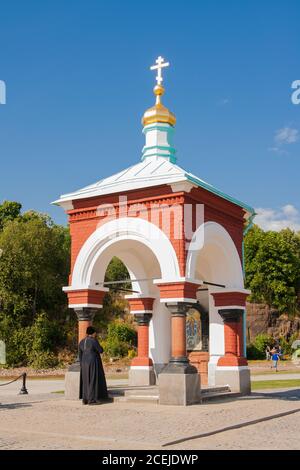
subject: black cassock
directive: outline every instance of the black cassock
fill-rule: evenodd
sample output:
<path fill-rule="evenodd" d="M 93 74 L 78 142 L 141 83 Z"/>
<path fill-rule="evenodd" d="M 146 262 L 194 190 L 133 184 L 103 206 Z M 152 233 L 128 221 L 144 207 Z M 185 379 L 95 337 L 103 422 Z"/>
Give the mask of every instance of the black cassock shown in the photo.
<path fill-rule="evenodd" d="M 103 353 L 103 349 L 97 340 L 91 337 L 85 337 L 79 344 L 80 375 L 80 394 L 79 398 L 85 401 L 90 402 L 101 401 L 101 399 L 107 399 L 108 397 L 106 381 L 103 367 L 100 355 L 100 353 Z"/>

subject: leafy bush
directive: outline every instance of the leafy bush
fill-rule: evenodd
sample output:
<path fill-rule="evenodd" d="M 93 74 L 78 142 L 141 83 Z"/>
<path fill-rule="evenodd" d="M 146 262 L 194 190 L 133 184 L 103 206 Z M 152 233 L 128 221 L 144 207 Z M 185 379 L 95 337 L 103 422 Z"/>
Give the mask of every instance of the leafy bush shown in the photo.
<path fill-rule="evenodd" d="M 28 365 L 38 368 L 42 368 L 53 367 L 57 365 L 58 361 L 54 354 L 54 351 L 57 345 L 63 343 L 63 334 L 59 325 L 54 321 L 50 321 L 44 313 L 39 315 L 31 326 L 22 327 L 21 325 L 15 324 L 10 318 L 5 318 L 0 321 L 0 338 L 4 340 L 6 344 L 6 357 L 7 365 L 14 367 Z"/>
<path fill-rule="evenodd" d="M 44 369 L 56 367 L 58 364 L 58 359 L 56 355 L 52 352 L 48 351 L 41 351 L 39 352 L 33 351 L 30 356 L 30 365 L 35 369 Z"/>
<path fill-rule="evenodd" d="M 268 346 L 272 347 L 274 343 L 274 339 L 270 335 L 264 334 L 261 334 L 257 335 L 253 342 L 247 347 L 247 357 L 250 359 L 265 359 L 266 354 L 265 353 L 266 347 Z"/>
<path fill-rule="evenodd" d="M 128 353 L 127 355 L 129 359 L 132 359 L 137 356 L 137 353 L 135 349 L 130 349 L 129 348 Z"/>
<path fill-rule="evenodd" d="M 32 350 L 37 352 L 44 351 L 52 351 L 57 344 L 61 344 L 64 341 L 62 329 L 58 323 L 54 321 L 50 321 L 47 317 L 45 313 L 41 313 L 37 318 L 31 328 L 33 337 Z"/>
<path fill-rule="evenodd" d="M 272 336 L 265 334 L 260 334 L 255 337 L 254 344 L 255 347 L 264 358 L 265 356 L 265 351 L 267 346 L 272 347 L 274 343 L 274 338 L 273 340 Z"/>
<path fill-rule="evenodd" d="M 112 358 L 116 358 L 123 357 L 127 355 L 129 346 L 128 343 L 123 342 L 121 341 L 117 338 L 108 338 L 108 339 L 103 342 L 102 341 L 103 348 L 107 356 Z"/>
<path fill-rule="evenodd" d="M 255 360 L 255 359 L 259 359 L 261 358 L 261 354 L 254 345 L 253 343 L 252 343 L 247 346 L 247 358 Z"/>
<path fill-rule="evenodd" d="M 108 331 L 107 338 L 116 338 L 120 341 L 127 343 L 131 345 L 136 345 L 137 338 L 137 334 L 136 331 L 132 325 L 123 321 L 117 320 L 115 320 L 108 325 Z"/>
<path fill-rule="evenodd" d="M 8 329 L 7 325 L 1 325 L 1 338 L 5 341 L 6 345 L 6 362 L 8 366 L 12 366 L 14 367 L 26 365 L 28 362 L 28 358 L 32 345 L 33 338 L 31 329 L 30 327 L 26 327 L 22 329 L 13 329 L 13 325 Z M 8 335 L 9 330 L 10 332 Z"/>
<path fill-rule="evenodd" d="M 298 338 L 298 334 L 296 331 L 288 340 L 284 337 L 281 337 L 279 341 L 279 342 L 284 354 L 290 356 L 293 354 L 292 345 L 294 341 Z"/>
<path fill-rule="evenodd" d="M 114 358 L 127 356 L 129 351 L 134 349 L 137 341 L 137 335 L 135 330 L 130 324 L 120 320 L 116 320 L 108 325 L 108 331 L 107 336 L 105 340 L 101 342 L 103 348 L 106 355 Z"/>

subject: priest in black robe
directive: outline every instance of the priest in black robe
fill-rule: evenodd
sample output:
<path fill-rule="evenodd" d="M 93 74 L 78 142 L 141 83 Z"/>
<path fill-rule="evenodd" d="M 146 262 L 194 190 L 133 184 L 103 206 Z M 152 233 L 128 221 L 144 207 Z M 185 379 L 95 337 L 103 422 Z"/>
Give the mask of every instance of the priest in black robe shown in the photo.
<path fill-rule="evenodd" d="M 82 399 L 83 404 L 96 404 L 108 399 L 108 395 L 106 381 L 104 371 L 100 354 L 103 353 L 103 349 L 96 338 L 97 334 L 95 329 L 89 325 L 86 332 L 87 336 L 79 343 L 80 376 L 80 394 L 79 398 Z"/>

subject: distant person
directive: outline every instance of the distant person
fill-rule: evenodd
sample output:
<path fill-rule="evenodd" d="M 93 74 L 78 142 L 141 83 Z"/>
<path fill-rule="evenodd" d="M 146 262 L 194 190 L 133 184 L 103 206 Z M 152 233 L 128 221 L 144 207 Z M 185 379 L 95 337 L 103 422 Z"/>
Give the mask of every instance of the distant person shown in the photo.
<path fill-rule="evenodd" d="M 93 327 L 89 326 L 86 331 L 87 336 L 79 343 L 80 376 L 80 398 L 84 405 L 89 404 L 89 405 L 96 404 L 108 399 L 108 395 L 106 381 L 103 367 L 100 354 L 103 353 L 103 349 L 100 345 L 96 338 L 97 336 L 96 330 Z"/>
<path fill-rule="evenodd" d="M 272 351 L 272 357 L 273 365 L 271 365 L 271 368 L 275 368 L 276 373 L 278 370 L 278 366 L 279 356 L 278 352 L 274 349 Z"/>
<path fill-rule="evenodd" d="M 270 346 L 267 346 L 265 352 L 266 356 L 266 360 L 269 361 L 271 358 L 271 353 Z"/>

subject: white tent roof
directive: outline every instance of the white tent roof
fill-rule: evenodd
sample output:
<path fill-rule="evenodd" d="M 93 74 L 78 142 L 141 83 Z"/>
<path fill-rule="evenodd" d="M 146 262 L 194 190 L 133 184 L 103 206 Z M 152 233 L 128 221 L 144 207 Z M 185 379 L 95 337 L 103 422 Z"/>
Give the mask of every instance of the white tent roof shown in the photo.
<path fill-rule="evenodd" d="M 223 193 L 204 181 L 163 157 L 157 156 L 150 157 L 111 176 L 103 179 L 91 185 L 85 187 L 74 192 L 62 195 L 59 199 L 53 202 L 53 204 L 62 205 L 70 201 L 86 198 L 116 193 L 121 193 L 132 190 L 151 187 L 166 184 L 172 184 L 186 181 L 192 183 L 196 186 L 201 187 L 244 208 L 249 215 L 255 212 L 251 207 Z"/>

